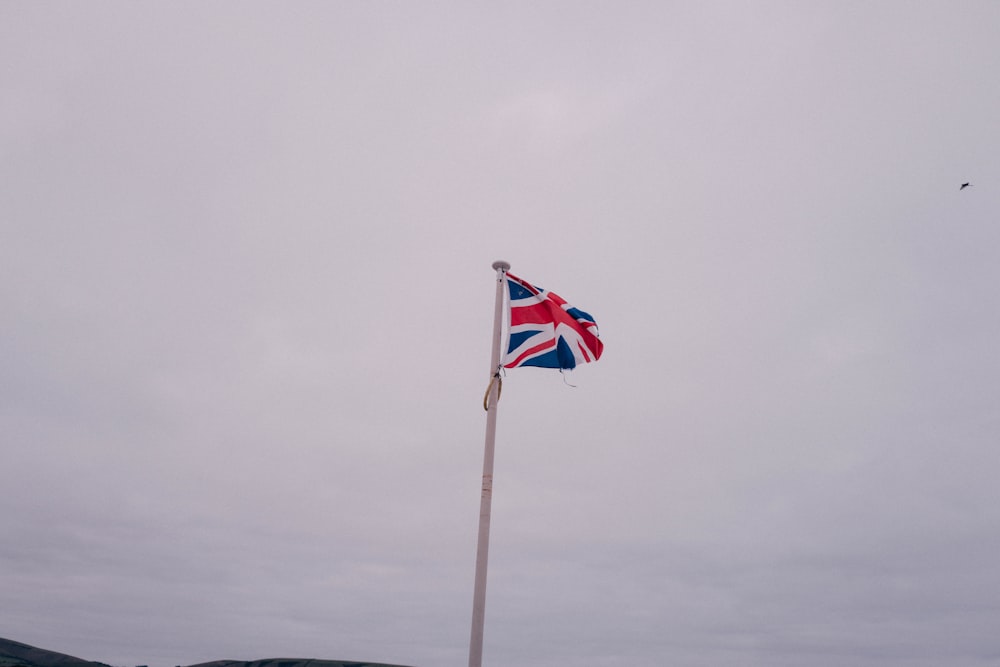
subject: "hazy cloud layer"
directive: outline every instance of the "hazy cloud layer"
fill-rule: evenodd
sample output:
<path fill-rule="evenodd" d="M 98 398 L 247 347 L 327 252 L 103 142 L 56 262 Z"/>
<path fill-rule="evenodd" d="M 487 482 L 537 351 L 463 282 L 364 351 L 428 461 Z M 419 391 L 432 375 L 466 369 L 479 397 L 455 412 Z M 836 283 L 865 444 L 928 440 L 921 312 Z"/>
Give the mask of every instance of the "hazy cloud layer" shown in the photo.
<path fill-rule="evenodd" d="M 485 656 L 490 665 L 984 666 L 1000 657 L 1000 486 L 1000 354 L 1000 168 L 1000 6 L 993 3 L 503 3 L 4 3 L 0 8 L 0 482 L 0 636 L 117 665 L 170 666 L 220 658 L 306 657 L 377 660 L 425 667 L 466 664 L 470 619 L 495 258 L 596 316 L 607 353 L 565 385 L 558 374 L 526 369 L 509 373 L 500 407 Z"/>

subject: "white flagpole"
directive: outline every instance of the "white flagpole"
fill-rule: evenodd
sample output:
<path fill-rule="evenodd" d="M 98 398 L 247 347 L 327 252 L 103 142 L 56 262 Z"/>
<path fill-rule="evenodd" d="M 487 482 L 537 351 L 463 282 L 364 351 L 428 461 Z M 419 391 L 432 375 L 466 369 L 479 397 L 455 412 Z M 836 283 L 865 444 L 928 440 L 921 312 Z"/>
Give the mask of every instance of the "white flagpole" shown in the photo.
<path fill-rule="evenodd" d="M 496 292 L 493 336 L 490 369 L 490 383 L 487 395 L 487 418 L 477 554 L 469 660 L 469 667 L 482 667 L 482 658 L 485 612 L 485 599 L 492 493 L 495 432 L 500 380 L 497 375 L 500 364 L 500 353 L 505 281 L 505 273 L 510 269 L 510 264 L 504 261 L 496 261 L 491 265 L 496 272 Z"/>

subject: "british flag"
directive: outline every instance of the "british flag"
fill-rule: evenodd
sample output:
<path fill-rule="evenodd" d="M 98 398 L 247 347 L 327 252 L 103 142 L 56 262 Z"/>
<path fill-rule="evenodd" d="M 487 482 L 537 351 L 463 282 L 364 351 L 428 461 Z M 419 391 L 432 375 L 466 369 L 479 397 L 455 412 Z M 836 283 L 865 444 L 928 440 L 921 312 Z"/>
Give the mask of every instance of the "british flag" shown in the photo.
<path fill-rule="evenodd" d="M 570 305 L 558 295 L 533 285 L 507 272 L 506 277 L 510 300 L 509 342 L 502 364 L 506 368 L 530 366 L 571 370 L 581 363 L 592 362 L 600 358 L 603 348 L 596 323 L 590 315 Z"/>

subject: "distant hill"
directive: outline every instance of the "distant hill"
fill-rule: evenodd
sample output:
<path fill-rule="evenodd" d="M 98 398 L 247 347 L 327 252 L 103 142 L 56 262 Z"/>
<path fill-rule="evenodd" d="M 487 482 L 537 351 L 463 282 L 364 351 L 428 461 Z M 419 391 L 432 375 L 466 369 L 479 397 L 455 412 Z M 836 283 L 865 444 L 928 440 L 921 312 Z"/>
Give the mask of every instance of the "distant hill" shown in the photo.
<path fill-rule="evenodd" d="M 102 663 L 89 661 L 68 655 L 38 648 L 10 640 L 0 638 L 0 667 L 110 667 Z"/>
<path fill-rule="evenodd" d="M 221 660 L 197 664 L 189 667 L 406 667 L 404 666 L 381 663 L 312 659 L 277 658 L 248 661 Z"/>
<path fill-rule="evenodd" d="M 0 667 L 111 667 L 105 663 L 90 661 L 68 655 L 34 647 L 16 641 L 0 638 Z M 328 660 L 279 658 L 248 661 L 222 660 L 201 663 L 190 667 L 404 667 L 406 666 L 367 662 Z"/>

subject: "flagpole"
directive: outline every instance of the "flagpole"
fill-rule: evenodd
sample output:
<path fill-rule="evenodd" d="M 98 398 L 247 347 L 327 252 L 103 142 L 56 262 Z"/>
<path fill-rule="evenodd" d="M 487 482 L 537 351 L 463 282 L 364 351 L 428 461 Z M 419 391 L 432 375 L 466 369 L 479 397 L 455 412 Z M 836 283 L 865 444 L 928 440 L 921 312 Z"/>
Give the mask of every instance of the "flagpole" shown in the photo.
<path fill-rule="evenodd" d="M 497 260 L 491 266 L 496 272 L 496 290 L 493 333 L 490 368 L 490 383 L 487 395 L 487 420 L 485 442 L 480 513 L 469 660 L 469 667 L 481 667 L 484 630 L 486 582 L 492 497 L 493 468 L 497 407 L 500 383 L 498 373 L 500 365 L 500 352 L 502 328 L 505 274 L 511 268 L 509 263 Z"/>

